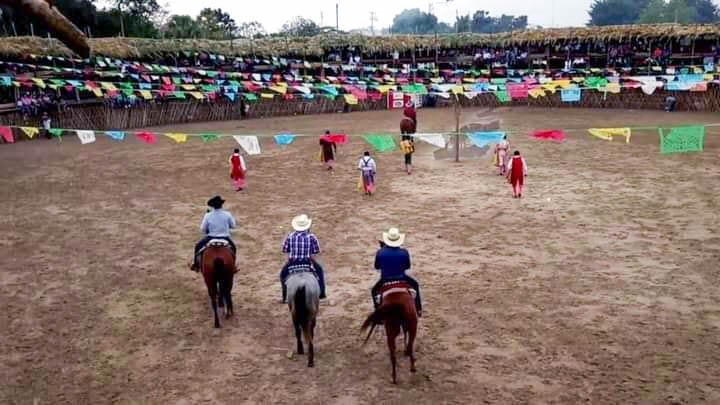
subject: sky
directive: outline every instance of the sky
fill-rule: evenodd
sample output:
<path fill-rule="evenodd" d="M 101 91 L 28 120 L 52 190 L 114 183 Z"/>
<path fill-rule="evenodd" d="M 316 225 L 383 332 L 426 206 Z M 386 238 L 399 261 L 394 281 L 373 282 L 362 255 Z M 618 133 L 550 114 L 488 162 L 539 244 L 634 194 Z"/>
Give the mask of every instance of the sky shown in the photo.
<path fill-rule="evenodd" d="M 245 0 L 158 0 L 162 4 L 167 4 L 172 14 L 187 14 L 195 17 L 205 7 L 220 8 L 229 13 L 238 24 L 250 21 L 260 21 L 269 33 L 279 30 L 284 23 L 296 16 L 301 16 L 311 19 L 320 25 L 322 16 L 324 25 L 335 25 L 335 5 L 339 4 L 339 29 L 346 30 L 370 27 L 371 11 L 376 17 L 375 28 L 388 28 L 392 23 L 393 17 L 408 8 L 419 8 L 424 11 L 428 11 L 431 1 L 427 0 L 414 1 L 409 0 L 274 0 L 270 2 Z M 550 27 L 584 26 L 589 18 L 587 13 L 592 0 L 434 0 L 432 5 L 434 12 L 442 22 L 454 22 L 456 11 L 461 15 L 471 13 L 479 9 L 488 10 L 493 17 L 503 14 L 518 15 L 527 15 L 531 26 L 538 25 Z"/>

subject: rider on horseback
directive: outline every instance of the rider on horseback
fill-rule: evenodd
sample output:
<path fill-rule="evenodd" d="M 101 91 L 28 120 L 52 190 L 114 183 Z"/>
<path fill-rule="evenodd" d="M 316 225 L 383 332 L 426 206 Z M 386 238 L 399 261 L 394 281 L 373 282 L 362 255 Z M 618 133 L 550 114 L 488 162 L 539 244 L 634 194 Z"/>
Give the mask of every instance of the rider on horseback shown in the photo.
<path fill-rule="evenodd" d="M 416 291 L 415 302 L 418 317 L 422 316 L 422 306 L 419 285 L 415 279 L 407 275 L 405 271 L 410 269 L 411 265 L 409 252 L 405 249 L 401 247 L 404 243 L 405 235 L 400 233 L 397 228 L 392 228 L 387 232 L 383 232 L 383 239 L 380 243 L 381 249 L 376 253 L 375 265 L 375 269 L 380 270 L 381 274 L 381 278 L 372 288 L 371 293 L 376 310 L 379 305 L 381 297 L 379 297 L 380 291 L 384 284 L 390 281 L 404 281 L 412 287 Z"/>
<path fill-rule="evenodd" d="M 280 274 L 283 303 L 286 303 L 287 295 L 287 288 L 285 282 L 286 278 L 293 272 L 309 270 L 316 274 L 320 288 L 320 299 L 326 298 L 324 276 L 324 272 L 321 266 L 313 257 L 320 253 L 319 244 L 316 236 L 309 230 L 312 224 L 312 220 L 306 215 L 301 215 L 294 218 L 291 224 L 294 230 L 286 239 L 283 246 L 283 253 L 288 254 L 288 260 Z"/>
<path fill-rule="evenodd" d="M 201 249 L 210 241 L 214 239 L 226 240 L 229 244 L 234 256 L 236 252 L 236 248 L 234 243 L 230 237 L 230 229 L 236 228 L 236 222 L 233 216 L 228 211 L 221 209 L 225 201 L 220 196 L 216 196 L 207 201 L 207 205 L 213 209 L 205 214 L 200 229 L 206 236 L 195 245 L 195 252 L 191 266 L 191 270 L 195 271 L 199 271 L 198 260 L 197 260 Z"/>

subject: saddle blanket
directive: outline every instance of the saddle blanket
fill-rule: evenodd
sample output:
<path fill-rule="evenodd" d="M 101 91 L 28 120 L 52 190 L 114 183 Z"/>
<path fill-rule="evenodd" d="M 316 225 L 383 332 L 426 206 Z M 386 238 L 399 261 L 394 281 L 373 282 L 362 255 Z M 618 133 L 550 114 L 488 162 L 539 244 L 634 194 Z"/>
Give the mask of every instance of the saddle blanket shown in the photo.
<path fill-rule="evenodd" d="M 391 281 L 384 283 L 380 289 L 380 294 L 383 298 L 390 294 L 397 293 L 406 292 L 410 293 L 413 298 L 415 297 L 417 293 L 407 282 L 401 280 L 399 281 Z"/>

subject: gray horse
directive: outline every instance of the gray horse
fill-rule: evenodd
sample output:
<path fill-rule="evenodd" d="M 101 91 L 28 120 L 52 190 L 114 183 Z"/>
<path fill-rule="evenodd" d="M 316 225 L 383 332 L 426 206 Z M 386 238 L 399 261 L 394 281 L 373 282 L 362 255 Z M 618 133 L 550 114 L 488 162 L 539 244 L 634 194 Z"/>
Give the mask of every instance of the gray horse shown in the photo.
<path fill-rule="evenodd" d="M 301 332 L 304 334 L 306 343 L 308 344 L 308 367 L 314 367 L 314 349 L 313 342 L 316 319 L 319 309 L 319 300 L 320 290 L 318 282 L 316 278 L 311 272 L 291 274 L 286 280 L 288 304 L 291 313 L 297 340 L 297 353 L 303 355 L 304 351 Z"/>

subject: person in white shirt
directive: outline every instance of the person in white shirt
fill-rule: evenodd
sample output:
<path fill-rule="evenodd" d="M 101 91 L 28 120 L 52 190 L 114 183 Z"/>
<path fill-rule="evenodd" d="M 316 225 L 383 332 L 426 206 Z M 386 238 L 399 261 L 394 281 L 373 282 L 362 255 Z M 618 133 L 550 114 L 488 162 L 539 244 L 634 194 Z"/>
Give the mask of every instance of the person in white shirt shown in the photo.
<path fill-rule="evenodd" d="M 360 160 L 358 164 L 358 169 L 361 170 L 362 175 L 362 179 L 363 189 L 366 195 L 371 196 L 374 191 L 375 187 L 376 164 L 374 160 L 370 155 L 370 153 L 366 151 L 363 156 Z"/>

